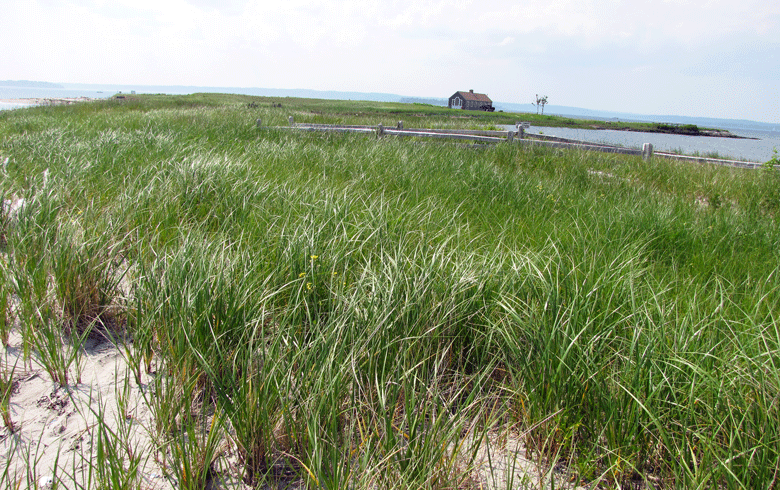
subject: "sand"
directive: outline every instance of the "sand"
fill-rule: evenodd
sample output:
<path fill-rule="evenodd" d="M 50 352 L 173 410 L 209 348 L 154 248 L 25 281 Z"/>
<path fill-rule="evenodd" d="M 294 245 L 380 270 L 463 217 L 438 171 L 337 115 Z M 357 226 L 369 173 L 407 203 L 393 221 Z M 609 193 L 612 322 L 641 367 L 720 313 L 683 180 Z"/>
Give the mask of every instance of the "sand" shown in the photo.
<path fill-rule="evenodd" d="M 32 106 L 43 105 L 68 105 L 76 103 L 93 101 L 98 99 L 87 97 L 68 97 L 64 98 L 28 98 L 6 99 L 0 99 L 0 104 L 13 106 L 14 107 Z"/>
<path fill-rule="evenodd" d="M 99 429 L 98 413 L 102 412 L 106 429 L 127 431 L 129 447 L 145 456 L 141 466 L 142 488 L 153 489 L 173 488 L 163 474 L 163 470 L 155 460 L 150 431 L 153 416 L 143 397 L 144 382 L 139 386 L 129 371 L 124 356 L 112 343 L 105 341 L 87 340 L 81 358 L 81 382 L 77 382 L 77 369 L 71 368 L 69 376 L 74 380 L 67 388 L 59 387 L 33 355 L 26 363 L 23 358 L 21 334 L 13 332 L 10 338 L 10 344 L 2 354 L 2 364 L 8 373 L 15 365 L 14 380 L 16 385 L 10 400 L 10 417 L 14 427 L 13 433 L 5 426 L 0 433 L 0 473 L 9 467 L 12 482 L 20 484 L 19 488 L 47 487 L 56 478 L 67 488 L 88 487 L 90 466 L 95 460 L 96 440 Z M 119 407 L 117 398 L 126 400 L 126 407 Z M 0 485 L 6 484 L 8 480 L 2 479 Z"/>

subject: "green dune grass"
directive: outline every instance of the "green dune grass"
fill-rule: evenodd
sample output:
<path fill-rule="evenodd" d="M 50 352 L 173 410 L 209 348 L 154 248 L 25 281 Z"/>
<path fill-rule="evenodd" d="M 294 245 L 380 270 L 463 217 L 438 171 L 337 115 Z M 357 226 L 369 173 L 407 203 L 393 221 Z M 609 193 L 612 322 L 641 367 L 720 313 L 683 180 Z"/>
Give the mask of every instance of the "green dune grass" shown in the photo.
<path fill-rule="evenodd" d="M 498 144 L 475 147 L 454 142 L 280 130 L 291 114 L 297 121 L 463 128 L 501 123 L 505 113 L 458 120 L 445 111 L 424 111 L 416 106 L 200 94 L 191 96 L 145 96 L 60 107 L 39 107 L 0 114 L 0 186 L 5 199 L 25 199 L 18 216 L 3 215 L 2 286 L 20 301 L 14 311 L 33 356 L 45 351 L 54 381 L 69 383 L 58 374 L 77 361 L 78 351 L 54 349 L 99 331 L 133 345 L 126 351 L 139 379 L 151 369 L 157 373 L 148 397 L 155 416 L 154 436 L 172 477 L 183 488 L 205 488 L 226 441 L 241 462 L 239 478 L 250 484 L 300 478 L 313 488 L 479 488 L 474 466 L 476 453 L 498 437 L 519 439 L 542 473 L 554 472 L 571 483 L 619 487 L 643 481 L 651 488 L 773 488 L 780 472 L 780 282 L 777 270 L 780 257 L 780 173 L 678 163 L 668 160 Z"/>

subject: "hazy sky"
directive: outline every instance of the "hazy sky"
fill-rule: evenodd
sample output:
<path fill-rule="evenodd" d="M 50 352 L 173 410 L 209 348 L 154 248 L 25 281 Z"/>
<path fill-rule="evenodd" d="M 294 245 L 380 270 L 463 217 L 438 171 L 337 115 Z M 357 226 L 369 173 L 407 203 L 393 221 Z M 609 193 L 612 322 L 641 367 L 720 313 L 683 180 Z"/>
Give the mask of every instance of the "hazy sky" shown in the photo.
<path fill-rule="evenodd" d="M 536 94 L 548 95 L 550 104 L 635 113 L 740 118 L 780 123 L 780 2 L 773 0 L 636 0 L 499 0 L 426 2 L 419 0 L 4 0 L 0 10 L 0 80 L 34 80 L 69 83 L 253 87 L 382 92 L 412 96 L 444 98 L 461 89 L 487 93 L 494 101 L 530 103 Z"/>

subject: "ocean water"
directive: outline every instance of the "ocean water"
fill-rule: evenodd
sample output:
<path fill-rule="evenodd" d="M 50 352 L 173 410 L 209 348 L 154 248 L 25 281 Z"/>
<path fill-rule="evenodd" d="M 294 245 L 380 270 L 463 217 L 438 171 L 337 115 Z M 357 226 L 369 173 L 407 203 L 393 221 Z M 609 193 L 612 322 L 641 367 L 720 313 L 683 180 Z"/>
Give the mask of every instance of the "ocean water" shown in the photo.
<path fill-rule="evenodd" d="M 0 99 L 17 99 L 40 98 L 75 98 L 79 97 L 100 98 L 105 98 L 113 96 L 117 92 L 108 88 L 106 90 L 94 89 L 68 88 L 40 88 L 10 87 L 0 86 Z M 28 107 L 28 104 L 7 101 L 5 102 L 0 102 L 0 110 L 4 110 Z"/>
<path fill-rule="evenodd" d="M 527 133 L 554 136 L 577 140 L 641 149 L 644 143 L 652 143 L 654 151 L 671 152 L 708 156 L 716 154 L 721 158 L 741 159 L 761 163 L 772 159 L 774 148 L 780 153 L 780 131 L 763 131 L 732 129 L 731 134 L 758 139 L 742 139 L 679 135 L 658 133 L 647 133 L 611 130 L 595 130 L 554 127 L 538 127 L 532 126 L 526 130 Z"/>

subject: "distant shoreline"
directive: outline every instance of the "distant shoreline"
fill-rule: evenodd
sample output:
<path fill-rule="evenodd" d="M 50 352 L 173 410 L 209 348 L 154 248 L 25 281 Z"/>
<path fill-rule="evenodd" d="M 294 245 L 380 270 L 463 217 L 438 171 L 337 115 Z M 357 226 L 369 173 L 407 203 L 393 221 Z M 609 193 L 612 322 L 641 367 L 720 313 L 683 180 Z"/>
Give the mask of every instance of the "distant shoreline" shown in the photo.
<path fill-rule="evenodd" d="M 690 132 L 676 128 L 665 129 L 645 128 L 640 129 L 627 127 L 612 127 L 601 125 L 592 125 L 586 129 L 605 130 L 614 130 L 635 132 L 650 133 L 672 134 L 688 136 L 715 137 L 723 138 L 748 139 L 758 140 L 759 138 L 736 135 L 725 129 L 701 129 L 696 132 Z"/>
<path fill-rule="evenodd" d="M 67 105 L 80 102 L 89 102 L 97 99 L 89 97 L 85 97 L 68 97 L 24 98 L 16 98 L 0 99 L 0 103 L 4 104 L 21 105 L 33 106 L 44 105 Z"/>

